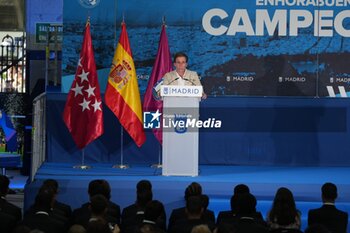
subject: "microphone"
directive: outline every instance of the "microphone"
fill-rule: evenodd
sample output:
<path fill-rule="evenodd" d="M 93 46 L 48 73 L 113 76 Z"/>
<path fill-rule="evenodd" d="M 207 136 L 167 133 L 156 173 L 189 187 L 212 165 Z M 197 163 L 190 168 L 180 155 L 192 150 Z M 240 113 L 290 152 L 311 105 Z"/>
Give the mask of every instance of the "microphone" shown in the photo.
<path fill-rule="evenodd" d="M 190 82 L 193 86 L 197 86 L 196 85 L 192 80 L 185 78 L 184 79 L 184 80 Z"/>
<path fill-rule="evenodd" d="M 168 84 L 166 85 L 169 85 L 179 79 L 178 77 L 173 80 Z"/>

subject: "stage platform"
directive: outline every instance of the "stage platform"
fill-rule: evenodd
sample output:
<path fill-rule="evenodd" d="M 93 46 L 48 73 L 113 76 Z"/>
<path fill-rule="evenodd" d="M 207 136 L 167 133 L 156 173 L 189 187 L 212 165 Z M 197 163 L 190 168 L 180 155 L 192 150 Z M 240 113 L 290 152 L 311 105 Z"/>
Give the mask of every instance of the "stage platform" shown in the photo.
<path fill-rule="evenodd" d="M 168 218 L 171 210 L 184 205 L 184 191 L 187 185 L 194 181 L 202 185 L 204 193 L 210 197 L 210 209 L 214 210 L 217 215 L 220 210 L 229 210 L 231 196 L 235 185 L 241 183 L 247 184 L 258 201 L 257 209 L 262 212 L 264 216 L 271 207 L 272 200 L 277 189 L 282 186 L 289 188 L 294 193 L 298 208 L 302 213 L 302 229 L 307 226 L 307 213 L 310 208 L 315 208 L 321 205 L 321 199 L 320 188 L 324 182 L 334 182 L 338 187 L 338 197 L 336 205 L 341 209 L 350 212 L 350 169 L 346 167 L 299 167 L 277 166 L 226 166 L 204 165 L 200 166 L 200 173 L 198 177 L 167 177 L 161 175 L 161 170 L 142 165 L 134 165 L 130 168 L 125 170 L 113 169 L 112 164 L 106 163 L 91 164 L 93 169 L 85 170 L 79 170 L 71 168 L 76 164 L 64 163 L 44 163 L 38 171 L 33 182 L 27 185 L 25 189 L 25 199 L 24 208 L 27 209 L 32 202 L 43 180 L 50 178 L 58 180 L 60 187 L 59 200 L 71 205 L 73 209 L 88 201 L 87 188 L 90 181 L 94 179 L 105 179 L 110 183 L 112 190 L 112 200 L 117 203 L 123 208 L 133 203 L 136 199 L 135 188 L 137 182 L 142 179 L 149 179 L 153 185 L 154 198 L 164 202 Z"/>

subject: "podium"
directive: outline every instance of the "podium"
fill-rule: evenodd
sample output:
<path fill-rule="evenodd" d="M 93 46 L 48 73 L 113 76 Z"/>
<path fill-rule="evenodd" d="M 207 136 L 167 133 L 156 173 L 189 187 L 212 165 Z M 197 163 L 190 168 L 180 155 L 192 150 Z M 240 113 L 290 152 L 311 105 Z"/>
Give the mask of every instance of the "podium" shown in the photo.
<path fill-rule="evenodd" d="M 163 147 L 162 176 L 198 176 L 198 145 L 199 141 L 198 128 L 195 127 L 195 123 L 198 119 L 199 115 L 199 102 L 203 93 L 202 86 L 167 86 L 163 85 L 160 94 L 163 99 Z"/>

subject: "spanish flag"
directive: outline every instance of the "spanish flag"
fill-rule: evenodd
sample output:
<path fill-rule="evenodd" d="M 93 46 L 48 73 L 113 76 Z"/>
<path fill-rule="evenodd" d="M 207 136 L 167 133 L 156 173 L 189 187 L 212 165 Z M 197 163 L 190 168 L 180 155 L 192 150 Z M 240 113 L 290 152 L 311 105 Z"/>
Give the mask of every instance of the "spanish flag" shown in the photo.
<path fill-rule="evenodd" d="M 143 127 L 143 123 L 141 103 L 137 79 L 136 72 L 133 60 L 125 23 L 123 21 L 120 38 L 114 56 L 111 69 L 109 74 L 107 86 L 105 93 L 105 103 L 117 117 L 124 128 L 133 139 L 139 148 L 144 143 L 146 139 Z"/>

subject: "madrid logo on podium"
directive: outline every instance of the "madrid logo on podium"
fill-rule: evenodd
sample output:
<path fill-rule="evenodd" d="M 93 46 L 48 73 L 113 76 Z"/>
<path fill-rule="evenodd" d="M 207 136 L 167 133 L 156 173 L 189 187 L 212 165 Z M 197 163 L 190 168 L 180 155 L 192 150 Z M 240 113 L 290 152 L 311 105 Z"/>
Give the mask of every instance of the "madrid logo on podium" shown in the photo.
<path fill-rule="evenodd" d="M 161 124 L 160 119 L 161 114 L 158 109 L 156 112 L 144 112 L 144 128 L 147 129 L 153 129 L 160 128 Z"/>

